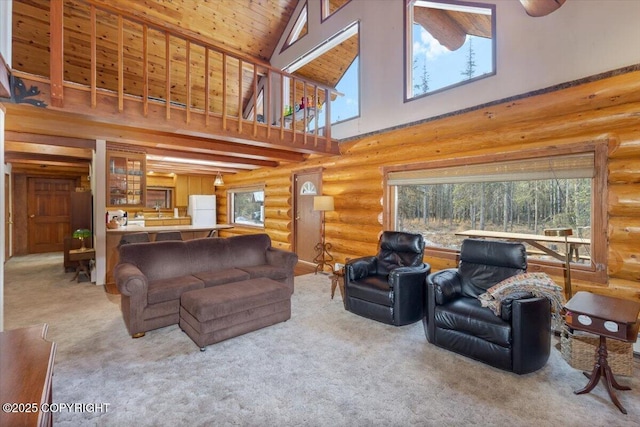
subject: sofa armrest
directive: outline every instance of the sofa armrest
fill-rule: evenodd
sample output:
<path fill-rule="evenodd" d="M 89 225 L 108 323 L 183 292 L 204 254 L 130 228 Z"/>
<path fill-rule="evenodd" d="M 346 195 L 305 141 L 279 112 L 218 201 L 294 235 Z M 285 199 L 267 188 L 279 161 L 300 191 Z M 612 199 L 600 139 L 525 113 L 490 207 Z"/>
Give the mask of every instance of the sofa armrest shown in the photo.
<path fill-rule="evenodd" d="M 114 276 L 116 284 L 120 293 L 127 296 L 138 295 L 144 295 L 144 299 L 146 302 L 146 296 L 148 289 L 148 282 L 147 277 L 143 274 L 139 268 L 132 264 L 128 263 L 121 263 L 116 265 L 114 272 Z"/>
<path fill-rule="evenodd" d="M 369 256 L 367 257 L 362 257 L 350 260 L 346 264 L 345 269 L 346 281 L 353 281 L 361 279 L 368 276 L 375 275 L 377 270 L 377 258 L 374 256 Z"/>
<path fill-rule="evenodd" d="M 434 305 L 442 305 L 458 297 L 462 292 L 462 281 L 457 269 L 451 268 L 438 271 L 427 276 L 427 285 L 430 290 L 429 295 L 433 295 L 434 301 Z"/>
<path fill-rule="evenodd" d="M 287 269 L 293 271 L 294 268 L 298 260 L 298 256 L 293 252 L 287 251 L 272 247 L 268 247 L 266 253 L 266 259 L 268 264 L 273 266 L 282 267 Z"/>

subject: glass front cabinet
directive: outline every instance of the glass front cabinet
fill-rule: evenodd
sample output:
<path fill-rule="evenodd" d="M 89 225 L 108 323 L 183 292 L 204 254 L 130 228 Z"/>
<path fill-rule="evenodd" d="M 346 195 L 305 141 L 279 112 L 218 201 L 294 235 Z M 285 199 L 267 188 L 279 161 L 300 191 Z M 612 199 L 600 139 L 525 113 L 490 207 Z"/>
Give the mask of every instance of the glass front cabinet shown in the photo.
<path fill-rule="evenodd" d="M 120 152 L 108 152 L 107 159 L 107 190 L 108 198 L 107 202 L 108 206 L 144 206 L 145 184 L 145 177 L 146 163 L 144 154 Z"/>

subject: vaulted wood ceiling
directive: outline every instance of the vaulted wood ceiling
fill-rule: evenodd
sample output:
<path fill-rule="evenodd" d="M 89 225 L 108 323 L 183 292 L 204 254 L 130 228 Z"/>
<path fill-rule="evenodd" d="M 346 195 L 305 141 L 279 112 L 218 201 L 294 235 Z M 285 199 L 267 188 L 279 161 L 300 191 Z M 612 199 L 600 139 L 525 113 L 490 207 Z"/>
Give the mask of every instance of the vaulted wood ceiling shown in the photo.
<path fill-rule="evenodd" d="M 91 59 L 87 22 L 88 5 L 92 4 L 111 12 L 123 12 L 152 24 L 149 33 L 150 46 L 159 45 L 158 52 L 151 51 L 149 93 L 153 97 L 161 98 L 164 72 L 164 44 L 162 30 L 176 31 L 235 56 L 251 59 L 258 63 L 267 64 L 299 0 L 217 0 L 208 2 L 196 0 L 147 0 L 141 1 L 119 0 L 64 0 L 65 50 L 65 81 L 86 85 L 90 79 L 89 66 Z M 141 144 L 142 149 L 150 154 L 162 154 L 213 160 L 225 165 L 213 169 L 203 168 L 190 169 L 196 173 L 210 173 L 214 170 L 233 172 L 245 169 L 276 165 L 283 162 L 301 161 L 307 156 L 304 152 L 248 147 L 240 147 L 240 153 L 221 141 L 217 149 L 205 149 L 206 134 L 196 138 L 177 135 L 172 142 Z M 13 69 L 39 76 L 49 76 L 49 0 L 13 0 Z M 71 162 L 69 154 L 62 149 L 57 156 L 51 149 L 41 156 L 28 145 L 34 143 L 59 145 L 71 141 L 71 146 L 84 138 L 63 124 L 58 135 L 23 135 L 30 121 L 38 118 L 25 116 L 25 122 L 14 127 L 9 125 L 7 159 L 17 163 L 24 159 L 46 162 Z M 342 46 L 333 53 L 319 58 L 311 65 L 295 73 L 333 88 L 357 53 L 357 42 Z M 100 45 L 97 59 L 102 68 L 97 77 L 108 89 L 117 90 L 117 73 L 114 66 L 113 48 L 117 39 L 117 23 L 105 13 L 98 11 Z M 125 25 L 124 31 L 126 40 L 125 71 L 126 93 L 135 95 L 141 92 L 140 65 L 136 60 L 139 56 L 139 29 Z M 184 88 L 172 87 L 172 102 L 185 103 L 187 99 Z M 251 86 L 252 72 L 245 72 L 247 93 L 242 96 L 244 106 L 252 95 L 248 90 Z M 200 62 L 204 54 L 194 47 L 191 53 L 192 63 Z M 154 166 L 154 170 L 176 170 L 182 166 L 167 164 Z M 195 90 L 190 102 L 197 107 L 205 103 Z M 116 141 L 123 143 L 138 137 L 134 130 Z M 192 84 L 204 86 L 202 74 L 193 73 Z M 184 56 L 184 46 L 172 46 L 174 56 Z M 183 73 L 180 69 L 171 69 L 172 75 Z M 211 109 L 220 111 L 222 107 L 214 104 Z M 345 55 L 345 49 L 353 51 L 350 55 Z M 80 155 L 78 161 L 87 162 Z"/>

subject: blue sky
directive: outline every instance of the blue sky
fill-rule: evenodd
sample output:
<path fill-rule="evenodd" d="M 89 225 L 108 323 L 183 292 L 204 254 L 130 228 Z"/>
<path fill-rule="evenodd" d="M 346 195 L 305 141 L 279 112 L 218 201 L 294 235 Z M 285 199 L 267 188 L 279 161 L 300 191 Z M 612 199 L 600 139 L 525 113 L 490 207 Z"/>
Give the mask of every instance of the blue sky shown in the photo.
<path fill-rule="evenodd" d="M 466 68 L 466 63 L 468 59 L 470 41 L 473 40 L 472 44 L 474 53 L 475 70 L 474 77 L 492 72 L 492 40 L 483 37 L 467 36 L 464 46 L 454 51 L 450 51 L 436 40 L 422 26 L 415 24 L 413 30 L 413 56 L 416 61 L 413 84 L 417 84 L 421 82 L 423 66 L 425 63 L 429 78 L 428 83 L 430 92 L 456 83 L 467 78 L 461 74 Z"/>

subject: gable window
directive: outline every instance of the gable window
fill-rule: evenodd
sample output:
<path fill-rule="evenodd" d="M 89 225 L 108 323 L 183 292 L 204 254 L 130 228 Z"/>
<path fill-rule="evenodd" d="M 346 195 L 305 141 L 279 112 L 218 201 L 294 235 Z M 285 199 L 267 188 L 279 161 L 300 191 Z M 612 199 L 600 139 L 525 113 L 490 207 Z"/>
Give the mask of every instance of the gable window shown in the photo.
<path fill-rule="evenodd" d="M 290 32 L 284 45 L 283 50 L 290 46 L 305 35 L 306 35 L 308 31 L 307 24 L 307 5 L 305 4 L 297 18 L 293 27 Z"/>
<path fill-rule="evenodd" d="M 360 92 L 359 77 L 360 73 L 359 62 L 359 21 L 352 23 L 311 51 L 306 54 L 288 66 L 283 70 L 295 75 L 336 88 L 330 100 L 318 98 L 316 104 L 319 114 L 316 115 L 318 121 L 317 126 L 321 130 L 326 122 L 325 114 L 320 113 L 326 106 L 326 102 L 331 102 L 331 125 L 360 116 L 359 99 Z M 312 133 L 316 128 L 315 118 L 307 124 L 307 130 Z"/>
<path fill-rule="evenodd" d="M 351 0 L 322 0 L 321 7 L 321 12 L 322 20 L 325 20 L 347 4 Z"/>
<path fill-rule="evenodd" d="M 264 228 L 264 186 L 252 186 L 250 187 L 242 187 L 232 188 L 227 191 L 228 209 L 228 217 L 233 224 L 245 226 L 252 226 Z"/>
<path fill-rule="evenodd" d="M 405 167 L 391 168 L 386 172 L 388 198 L 391 209 L 389 223 L 394 230 L 419 233 L 424 236 L 428 247 L 446 251 L 459 250 L 466 231 L 485 231 L 496 234 L 505 233 L 542 236 L 546 228 L 572 228 L 574 238 L 579 240 L 572 255 L 572 266 L 587 271 L 602 273 L 604 269 L 604 228 L 605 214 L 600 207 L 606 204 L 603 199 L 603 164 L 607 157 L 592 150 L 580 152 L 569 151 L 543 157 L 533 154 L 529 157 L 505 156 L 504 161 L 497 161 L 495 156 L 457 161 L 435 162 L 412 170 Z M 529 261 L 556 265 L 557 261 L 542 248 L 526 244 Z M 564 246 L 541 241 L 542 246 L 557 252 L 564 252 Z"/>
<path fill-rule="evenodd" d="M 480 79 L 495 74 L 495 5 L 462 2 L 442 1 L 407 0 L 407 5 L 405 10 L 406 78 L 405 99 L 409 100 L 448 88 Z"/>

